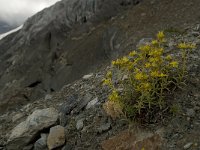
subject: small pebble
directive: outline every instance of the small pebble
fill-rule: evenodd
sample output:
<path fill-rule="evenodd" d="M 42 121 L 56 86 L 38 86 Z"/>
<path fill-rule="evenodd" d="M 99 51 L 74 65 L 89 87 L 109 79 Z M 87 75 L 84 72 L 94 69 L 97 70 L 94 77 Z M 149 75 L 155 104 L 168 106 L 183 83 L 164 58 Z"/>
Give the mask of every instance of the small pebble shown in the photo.
<path fill-rule="evenodd" d="M 88 79 L 92 77 L 93 76 L 92 72 L 91 74 L 85 75 L 84 74 L 83 79 L 87 80 Z"/>
<path fill-rule="evenodd" d="M 196 116 L 195 115 L 195 113 L 194 109 L 187 109 L 186 112 L 187 116 L 192 117 Z"/>
<path fill-rule="evenodd" d="M 83 121 L 85 119 L 80 119 L 79 121 L 78 119 L 76 126 L 77 130 L 81 130 L 83 127 L 84 126 Z"/>
<path fill-rule="evenodd" d="M 183 147 L 185 150 L 190 148 L 191 147 L 193 143 L 191 142 L 188 143 Z"/>

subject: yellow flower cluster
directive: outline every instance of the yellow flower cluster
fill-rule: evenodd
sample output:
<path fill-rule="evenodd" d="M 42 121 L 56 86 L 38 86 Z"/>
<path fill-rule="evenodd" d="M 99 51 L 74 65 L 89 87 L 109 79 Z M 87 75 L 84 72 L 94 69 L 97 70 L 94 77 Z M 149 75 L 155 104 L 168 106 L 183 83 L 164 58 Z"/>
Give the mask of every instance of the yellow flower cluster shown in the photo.
<path fill-rule="evenodd" d="M 164 47 L 166 41 L 164 32 L 160 31 L 156 36 L 156 38 L 149 43 L 145 45 L 140 46 L 137 50 L 131 51 L 128 55 L 118 59 L 112 62 L 112 67 L 120 71 L 121 71 L 122 75 L 126 74 L 128 79 L 124 80 L 118 79 L 120 80 L 119 85 L 113 84 L 112 79 L 113 74 L 110 70 L 106 75 L 106 79 L 104 79 L 103 84 L 108 85 L 112 90 L 112 91 L 108 98 L 110 101 L 118 103 L 121 106 L 125 108 L 121 110 L 128 110 L 131 112 L 136 112 L 126 108 L 124 107 L 130 108 L 135 108 L 139 113 L 145 106 L 151 107 L 151 105 L 159 105 L 161 108 L 163 97 L 163 93 L 164 89 L 168 89 L 168 85 L 175 77 L 179 77 L 180 71 L 186 68 L 181 65 L 182 61 L 177 59 L 175 55 L 170 55 L 172 54 L 165 55 L 165 45 Z M 177 47 L 181 49 L 190 49 L 195 48 L 195 44 L 181 43 Z M 130 102 L 131 97 L 127 101 L 127 91 L 131 91 L 130 95 L 137 93 L 136 95 L 140 94 L 134 102 Z M 128 87 L 131 89 L 127 90 L 127 89 L 119 93 L 117 90 L 119 86 L 122 87 Z M 134 106 L 130 107 L 130 104 Z M 127 114 L 128 112 L 124 112 Z M 186 55 L 183 56 L 186 57 Z"/>
<path fill-rule="evenodd" d="M 115 60 L 117 61 L 112 61 L 112 65 L 119 66 L 119 67 L 127 65 L 127 64 L 129 61 L 128 57 L 124 57 L 120 59 Z"/>
<path fill-rule="evenodd" d="M 139 72 L 135 74 L 135 79 L 138 80 L 146 80 L 148 77 L 145 73 Z"/>
<path fill-rule="evenodd" d="M 184 43 L 180 43 L 176 46 L 180 49 L 192 49 L 196 48 L 196 45 L 192 43 L 188 43 L 182 42 Z"/>
<path fill-rule="evenodd" d="M 157 40 L 161 43 L 165 42 L 165 36 L 163 31 L 159 31 L 161 32 L 158 32 L 157 36 Z"/>
<path fill-rule="evenodd" d="M 172 61 L 171 63 L 170 61 L 170 65 L 174 68 L 178 68 L 178 62 L 176 61 Z"/>
<path fill-rule="evenodd" d="M 115 90 L 113 90 L 111 94 L 110 94 L 108 99 L 111 101 L 118 101 L 119 99 L 119 95 L 117 91 Z"/>
<path fill-rule="evenodd" d="M 134 57 L 137 53 L 136 51 L 131 51 L 129 54 L 130 57 Z"/>

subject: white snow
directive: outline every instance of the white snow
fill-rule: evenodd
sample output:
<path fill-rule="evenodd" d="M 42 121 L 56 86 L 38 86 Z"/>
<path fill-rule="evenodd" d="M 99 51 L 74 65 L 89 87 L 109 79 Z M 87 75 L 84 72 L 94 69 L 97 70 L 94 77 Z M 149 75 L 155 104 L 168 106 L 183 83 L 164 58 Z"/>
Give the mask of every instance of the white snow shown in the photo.
<path fill-rule="evenodd" d="M 22 25 L 10 31 L 3 34 L 0 34 L 0 40 L 7 36 L 8 35 L 12 33 L 16 32 L 22 28 L 24 26 Z"/>

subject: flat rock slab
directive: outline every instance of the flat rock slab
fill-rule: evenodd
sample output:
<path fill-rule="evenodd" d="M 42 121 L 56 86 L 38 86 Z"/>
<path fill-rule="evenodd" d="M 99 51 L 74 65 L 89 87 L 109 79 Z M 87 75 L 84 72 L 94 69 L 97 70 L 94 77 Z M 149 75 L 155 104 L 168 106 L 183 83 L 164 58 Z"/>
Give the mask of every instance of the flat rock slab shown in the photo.
<path fill-rule="evenodd" d="M 63 127 L 59 125 L 58 126 L 52 127 L 50 130 L 49 137 L 48 135 L 47 143 L 49 150 L 51 150 L 61 146 L 65 144 L 65 134 L 64 127 Z"/>
<path fill-rule="evenodd" d="M 16 149 L 20 149 L 24 146 L 26 145 L 33 140 L 38 135 L 41 130 L 48 128 L 56 123 L 58 119 L 59 115 L 56 109 L 52 108 L 46 108 L 48 109 L 37 110 L 32 113 L 24 122 L 22 122 L 15 127 L 12 131 L 8 141 L 7 149 L 9 150 Z"/>

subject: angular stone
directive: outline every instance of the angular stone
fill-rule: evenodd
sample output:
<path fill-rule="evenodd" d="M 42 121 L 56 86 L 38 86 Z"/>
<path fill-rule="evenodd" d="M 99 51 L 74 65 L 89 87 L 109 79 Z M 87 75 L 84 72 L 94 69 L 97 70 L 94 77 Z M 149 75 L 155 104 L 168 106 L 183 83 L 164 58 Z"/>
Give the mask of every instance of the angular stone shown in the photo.
<path fill-rule="evenodd" d="M 77 121 L 76 126 L 77 130 L 81 130 L 83 127 L 84 126 L 83 121 L 85 119 L 81 119 Z"/>
<path fill-rule="evenodd" d="M 94 99 L 87 104 L 86 109 L 88 109 L 94 106 L 98 103 L 98 98 L 96 98 Z"/>
<path fill-rule="evenodd" d="M 195 115 L 195 110 L 193 109 L 187 109 L 186 112 L 187 116 L 192 117 L 196 116 Z"/>
<path fill-rule="evenodd" d="M 87 93 L 83 98 L 83 100 L 81 100 L 76 108 L 74 110 L 73 108 L 73 112 L 72 110 L 73 114 L 77 114 L 78 113 L 84 108 L 85 108 L 85 106 L 89 103 L 92 98 L 92 95 L 89 93 Z"/>
<path fill-rule="evenodd" d="M 45 96 L 45 100 L 51 100 L 52 99 L 52 95 L 48 94 Z"/>
<path fill-rule="evenodd" d="M 49 135 L 45 134 L 41 134 L 41 138 L 36 141 L 34 145 L 34 150 L 47 150 L 47 136 Z"/>
<path fill-rule="evenodd" d="M 74 95 L 69 96 L 65 102 L 61 104 L 61 105 L 59 109 L 60 112 L 66 115 L 70 114 L 70 113 L 77 105 L 77 103 L 78 95 L 74 94 Z"/>
<path fill-rule="evenodd" d="M 90 79 L 93 75 L 92 72 L 91 74 L 85 75 L 84 74 L 83 79 L 88 80 L 86 79 Z"/>
<path fill-rule="evenodd" d="M 61 146 L 65 144 L 65 132 L 64 127 L 63 127 L 59 125 L 57 126 L 55 126 L 50 129 L 50 131 L 47 141 L 47 143 L 49 150 L 51 150 Z"/>
<path fill-rule="evenodd" d="M 101 133 L 107 131 L 111 128 L 111 123 L 107 123 L 102 125 L 98 128 L 98 132 Z"/>
<path fill-rule="evenodd" d="M 190 142 L 185 145 L 184 144 L 184 148 L 183 146 L 184 150 L 189 149 L 193 144 L 194 143 Z"/>
<path fill-rule="evenodd" d="M 46 108 L 48 109 L 37 110 L 32 113 L 24 122 L 22 122 L 19 124 L 13 129 L 9 138 L 8 141 L 7 149 L 20 149 L 32 141 L 38 134 L 41 130 L 48 128 L 53 125 L 56 124 L 59 115 L 58 114 L 57 110 L 53 108 Z"/>

